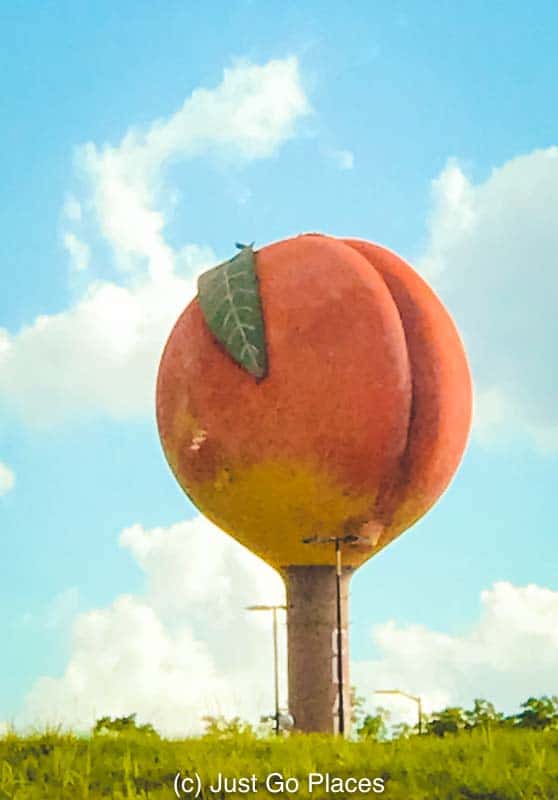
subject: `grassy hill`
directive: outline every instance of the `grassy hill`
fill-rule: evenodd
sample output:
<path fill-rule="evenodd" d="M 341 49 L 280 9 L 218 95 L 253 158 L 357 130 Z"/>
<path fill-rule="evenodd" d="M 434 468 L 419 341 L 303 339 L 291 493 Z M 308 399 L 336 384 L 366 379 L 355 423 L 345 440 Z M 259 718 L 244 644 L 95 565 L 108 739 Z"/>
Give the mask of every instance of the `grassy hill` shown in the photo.
<path fill-rule="evenodd" d="M 199 775 L 204 787 L 200 798 L 278 797 L 321 798 L 387 798 L 397 800 L 558 800 L 558 731 L 509 730 L 496 728 L 440 737 L 418 736 L 381 743 L 370 741 L 350 742 L 328 737 L 309 735 L 259 739 L 249 734 L 226 737 L 210 736 L 180 740 L 166 740 L 136 732 L 112 736 L 98 735 L 85 738 L 59 733 L 43 733 L 21 738 L 11 732 L 0 739 L 0 800 L 85 800 L 133 798 L 160 800 L 176 797 L 174 783 L 178 771 L 181 779 Z M 273 794 L 264 783 L 271 772 L 300 780 L 299 789 L 281 792 L 279 778 L 272 779 L 270 788 L 279 790 Z M 244 784 L 229 792 L 210 792 L 210 786 L 217 788 L 219 772 L 230 778 L 245 778 Z M 357 792 L 353 783 L 337 792 L 334 778 L 370 778 L 371 789 L 364 783 Z M 330 774 L 330 788 L 316 782 L 309 787 L 309 774 Z M 195 795 L 182 792 L 184 799 Z"/>

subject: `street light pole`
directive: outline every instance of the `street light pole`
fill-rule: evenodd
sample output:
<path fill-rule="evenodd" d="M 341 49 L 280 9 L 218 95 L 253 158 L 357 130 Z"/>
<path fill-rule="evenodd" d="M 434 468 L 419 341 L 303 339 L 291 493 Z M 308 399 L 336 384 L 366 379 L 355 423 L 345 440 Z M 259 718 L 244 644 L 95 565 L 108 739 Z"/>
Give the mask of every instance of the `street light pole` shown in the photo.
<path fill-rule="evenodd" d="M 273 620 L 273 642 L 274 664 L 274 707 L 275 711 L 274 726 L 275 734 L 278 736 L 280 732 L 279 717 L 279 687 L 278 664 L 278 635 L 277 608 L 275 605 L 272 610 Z"/>
<path fill-rule="evenodd" d="M 247 610 L 256 611 L 271 611 L 273 619 L 273 650 L 274 672 L 274 704 L 275 708 L 274 719 L 274 729 L 275 735 L 280 735 L 280 717 L 279 694 L 279 676 L 278 653 L 278 623 L 277 614 L 278 610 L 286 610 L 286 605 L 255 605 L 247 607 Z"/>
<path fill-rule="evenodd" d="M 393 690 L 377 690 L 373 692 L 376 694 L 380 694 L 399 695 L 411 700 L 417 704 L 418 714 L 418 734 L 421 735 L 423 730 L 423 721 L 422 700 L 420 696 L 416 696 L 400 690 L 395 689 Z"/>

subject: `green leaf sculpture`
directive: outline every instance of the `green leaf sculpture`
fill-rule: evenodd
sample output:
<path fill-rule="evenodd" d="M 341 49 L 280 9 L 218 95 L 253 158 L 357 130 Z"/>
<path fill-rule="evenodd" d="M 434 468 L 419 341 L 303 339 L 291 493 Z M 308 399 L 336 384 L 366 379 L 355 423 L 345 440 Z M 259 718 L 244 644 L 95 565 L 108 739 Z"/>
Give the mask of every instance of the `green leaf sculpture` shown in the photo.
<path fill-rule="evenodd" d="M 235 361 L 247 371 L 258 379 L 265 377 L 268 366 L 263 315 L 257 275 L 255 267 L 255 254 L 251 245 L 243 247 L 236 256 L 201 275 L 198 279 L 198 300 L 206 322 L 213 334 Z"/>

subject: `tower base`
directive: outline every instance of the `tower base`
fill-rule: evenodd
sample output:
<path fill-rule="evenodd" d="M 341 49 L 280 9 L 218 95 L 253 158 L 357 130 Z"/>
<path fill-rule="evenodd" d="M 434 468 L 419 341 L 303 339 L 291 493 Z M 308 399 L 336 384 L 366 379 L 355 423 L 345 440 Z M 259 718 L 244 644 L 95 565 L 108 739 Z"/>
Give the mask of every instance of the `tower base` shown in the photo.
<path fill-rule="evenodd" d="M 337 606 L 336 569 L 332 566 L 291 566 L 284 570 L 287 592 L 288 672 L 289 694 L 289 709 L 294 719 L 295 729 L 303 732 L 340 733 L 338 662 L 337 653 Z M 343 709 L 344 733 L 349 734 L 351 714 L 348 639 L 348 606 L 349 584 L 353 569 L 343 569 L 340 581 L 342 646 Z"/>

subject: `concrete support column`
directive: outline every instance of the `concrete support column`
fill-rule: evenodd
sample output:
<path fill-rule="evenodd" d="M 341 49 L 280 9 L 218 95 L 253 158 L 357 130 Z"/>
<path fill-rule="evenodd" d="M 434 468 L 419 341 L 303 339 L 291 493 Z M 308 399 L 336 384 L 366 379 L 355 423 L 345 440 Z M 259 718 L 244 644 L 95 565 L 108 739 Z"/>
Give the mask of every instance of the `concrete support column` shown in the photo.
<path fill-rule="evenodd" d="M 336 569 L 332 566 L 293 566 L 285 569 L 287 602 L 289 709 L 295 720 L 295 729 L 306 732 L 339 733 L 339 697 L 337 651 L 337 610 Z M 347 569 L 341 575 L 341 603 L 343 652 L 343 687 L 345 734 L 349 733 L 351 716 L 348 640 L 348 607 L 349 583 L 353 570 Z"/>

